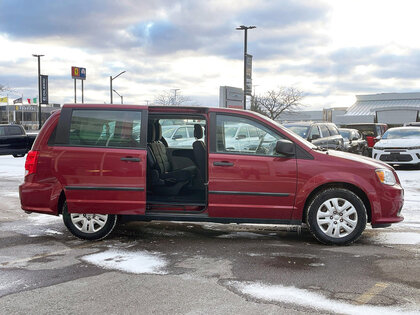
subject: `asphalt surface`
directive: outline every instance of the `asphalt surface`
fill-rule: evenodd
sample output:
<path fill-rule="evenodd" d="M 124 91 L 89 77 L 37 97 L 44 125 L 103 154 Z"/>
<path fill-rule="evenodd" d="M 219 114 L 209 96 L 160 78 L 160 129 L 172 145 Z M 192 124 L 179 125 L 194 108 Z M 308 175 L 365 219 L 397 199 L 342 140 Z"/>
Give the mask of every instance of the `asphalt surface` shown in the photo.
<path fill-rule="evenodd" d="M 305 229 L 301 231 L 281 226 L 235 225 L 158 222 L 135 222 L 121 225 L 109 239 L 97 242 L 87 242 L 76 239 L 66 230 L 60 218 L 38 215 L 28 215 L 21 211 L 16 191 L 18 179 L 0 181 L 0 314 L 86 314 L 90 313 L 125 314 L 225 314 L 229 313 L 252 314 L 269 314 L 336 313 L 337 308 L 319 307 L 311 294 L 322 297 L 330 304 L 339 303 L 340 313 L 360 313 L 367 309 L 370 313 L 403 312 L 420 313 L 420 251 L 418 245 L 391 245 L 378 242 L 378 235 L 384 231 L 367 229 L 356 244 L 343 247 L 327 246 L 317 243 Z M 84 257 L 96 253 L 103 253 L 111 250 L 134 253 L 145 252 L 163 259 L 166 264 L 156 273 L 133 273 L 115 268 L 108 269 L 86 261 Z M 240 286 L 260 284 L 266 287 L 265 296 L 277 289 L 292 290 L 296 287 L 302 294 L 299 299 L 283 297 L 264 297 L 244 292 Z"/>

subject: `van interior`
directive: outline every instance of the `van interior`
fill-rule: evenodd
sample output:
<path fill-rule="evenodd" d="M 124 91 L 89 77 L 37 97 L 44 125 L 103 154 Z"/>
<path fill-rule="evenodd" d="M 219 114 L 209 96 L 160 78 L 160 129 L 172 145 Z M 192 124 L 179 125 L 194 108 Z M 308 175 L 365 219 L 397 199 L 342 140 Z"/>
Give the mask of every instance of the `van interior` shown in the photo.
<path fill-rule="evenodd" d="M 149 113 L 148 120 L 147 143 L 147 211 L 160 212 L 181 212 L 185 213 L 202 211 L 206 208 L 207 200 L 207 139 L 206 135 L 207 125 L 205 117 L 197 114 L 186 115 L 162 114 L 155 114 Z"/>

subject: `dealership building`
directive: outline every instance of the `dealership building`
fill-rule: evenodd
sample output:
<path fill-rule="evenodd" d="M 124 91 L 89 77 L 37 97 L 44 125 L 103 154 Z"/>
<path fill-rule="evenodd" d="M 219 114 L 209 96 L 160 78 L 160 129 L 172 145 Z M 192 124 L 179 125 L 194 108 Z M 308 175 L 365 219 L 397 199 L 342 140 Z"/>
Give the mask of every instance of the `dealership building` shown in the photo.
<path fill-rule="evenodd" d="M 380 93 L 382 94 L 360 95 L 356 95 L 356 101 L 344 114 L 335 116 L 335 124 L 360 123 L 385 123 L 391 126 L 396 126 L 403 125 L 404 123 L 420 121 L 420 93 Z"/>
<path fill-rule="evenodd" d="M 39 109 L 38 105 L 15 104 L 17 105 L 0 105 L 0 124 L 6 124 L 11 123 L 20 124 L 27 130 L 34 130 L 38 129 L 39 124 L 38 113 Z M 60 108 L 60 104 L 51 104 L 47 105 L 41 105 L 41 118 L 43 124 L 53 111 Z"/>

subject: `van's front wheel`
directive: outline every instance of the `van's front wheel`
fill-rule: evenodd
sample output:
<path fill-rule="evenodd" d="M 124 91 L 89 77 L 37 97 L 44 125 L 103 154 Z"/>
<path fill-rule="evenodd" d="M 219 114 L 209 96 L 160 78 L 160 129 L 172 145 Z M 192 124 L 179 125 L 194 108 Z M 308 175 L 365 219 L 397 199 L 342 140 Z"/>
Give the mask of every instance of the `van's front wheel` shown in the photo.
<path fill-rule="evenodd" d="M 366 226 L 367 218 L 366 209 L 361 199 L 355 194 L 347 189 L 337 188 L 330 188 L 318 193 L 312 200 L 307 210 L 307 224 L 312 234 L 321 242 L 325 244 L 342 245 L 350 244 L 358 239 Z"/>
<path fill-rule="evenodd" d="M 67 208 L 67 204 L 68 203 L 64 202 L 62 211 L 64 224 L 73 235 L 79 238 L 86 240 L 99 240 L 104 238 L 108 236 L 114 229 L 117 222 L 117 216 L 108 214 L 90 214 L 68 213 Z"/>

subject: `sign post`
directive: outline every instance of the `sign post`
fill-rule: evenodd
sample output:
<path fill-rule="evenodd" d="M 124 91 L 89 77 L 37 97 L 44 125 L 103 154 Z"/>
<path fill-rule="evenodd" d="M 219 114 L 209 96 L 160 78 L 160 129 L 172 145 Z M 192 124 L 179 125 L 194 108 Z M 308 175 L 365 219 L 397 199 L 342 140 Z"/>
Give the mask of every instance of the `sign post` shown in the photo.
<path fill-rule="evenodd" d="M 48 96 L 48 76 L 46 75 L 41 75 L 41 104 L 47 104 L 49 103 Z"/>
<path fill-rule="evenodd" d="M 71 69 L 71 73 L 72 77 L 74 80 L 74 102 L 77 103 L 76 94 L 76 80 L 82 80 L 82 103 L 84 103 L 84 86 L 83 82 L 86 78 L 86 68 L 84 68 L 72 66 Z"/>

